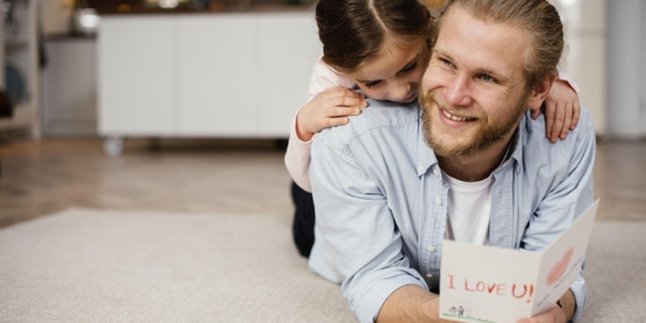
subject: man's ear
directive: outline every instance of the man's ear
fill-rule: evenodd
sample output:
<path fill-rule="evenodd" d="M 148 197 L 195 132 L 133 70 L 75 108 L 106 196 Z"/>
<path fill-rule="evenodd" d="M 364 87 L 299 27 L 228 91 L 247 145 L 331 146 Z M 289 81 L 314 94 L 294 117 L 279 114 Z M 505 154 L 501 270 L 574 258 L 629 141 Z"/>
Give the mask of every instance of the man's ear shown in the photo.
<path fill-rule="evenodd" d="M 551 73 L 541 81 L 534 86 L 529 95 L 527 101 L 527 105 L 530 109 L 534 110 L 538 110 L 541 106 L 545 100 L 553 84 L 556 79 L 556 74 Z"/>

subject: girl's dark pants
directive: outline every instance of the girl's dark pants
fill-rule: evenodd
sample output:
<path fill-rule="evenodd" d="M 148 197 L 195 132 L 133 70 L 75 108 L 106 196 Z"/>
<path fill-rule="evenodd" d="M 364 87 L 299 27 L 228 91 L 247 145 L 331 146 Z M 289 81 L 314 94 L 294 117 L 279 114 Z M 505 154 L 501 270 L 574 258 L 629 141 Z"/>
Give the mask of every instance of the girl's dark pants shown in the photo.
<path fill-rule="evenodd" d="M 296 183 L 292 182 L 291 191 L 292 198 L 295 208 L 294 218 L 292 226 L 293 240 L 300 254 L 304 257 L 309 257 L 314 241 L 314 230 L 315 214 L 312 194 L 300 188 Z"/>

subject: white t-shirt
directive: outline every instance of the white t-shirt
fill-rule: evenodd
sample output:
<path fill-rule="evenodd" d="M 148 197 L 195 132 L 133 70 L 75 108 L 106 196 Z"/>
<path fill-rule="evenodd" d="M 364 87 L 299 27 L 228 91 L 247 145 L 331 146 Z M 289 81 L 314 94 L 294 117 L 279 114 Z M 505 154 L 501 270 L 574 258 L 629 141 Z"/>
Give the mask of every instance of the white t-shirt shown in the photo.
<path fill-rule="evenodd" d="M 444 179 L 449 185 L 447 209 L 448 208 L 446 239 L 464 242 L 479 245 L 484 245 L 488 238 L 488 232 L 491 209 L 491 191 L 493 180 L 492 175 L 482 181 L 472 182 L 465 182 L 451 177 L 443 172 Z"/>

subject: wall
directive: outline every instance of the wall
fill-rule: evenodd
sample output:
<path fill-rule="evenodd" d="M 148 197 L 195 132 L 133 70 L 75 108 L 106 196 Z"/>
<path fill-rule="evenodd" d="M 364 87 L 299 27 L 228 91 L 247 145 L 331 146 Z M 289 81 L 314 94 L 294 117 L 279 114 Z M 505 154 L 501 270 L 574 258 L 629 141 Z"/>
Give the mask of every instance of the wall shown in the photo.
<path fill-rule="evenodd" d="M 641 90 L 639 91 L 641 94 L 640 102 L 641 110 L 641 136 L 642 138 L 646 136 L 646 131 L 644 127 L 646 127 L 646 61 L 646 21 L 646 4 L 641 2 L 642 13 L 640 19 L 642 23 L 640 31 L 642 36 L 641 43 L 641 59 L 639 60 L 641 67 L 641 72 L 640 74 L 642 77 L 640 81 L 641 85 Z"/>
<path fill-rule="evenodd" d="M 558 9 L 563 21 L 566 45 L 564 57 L 560 66 L 561 70 L 569 75 L 576 82 L 580 89 L 580 100 L 591 112 L 595 132 L 599 135 L 605 135 L 607 131 L 607 105 L 608 99 L 607 50 L 608 46 L 607 31 L 607 0 L 557 0 L 551 1 Z"/>
<path fill-rule="evenodd" d="M 610 137 L 625 139 L 641 139 L 646 138 L 646 101 L 645 97 L 646 87 L 646 64 L 646 22 L 646 4 L 641 0 L 611 0 L 609 10 L 609 99 L 608 128 Z"/>

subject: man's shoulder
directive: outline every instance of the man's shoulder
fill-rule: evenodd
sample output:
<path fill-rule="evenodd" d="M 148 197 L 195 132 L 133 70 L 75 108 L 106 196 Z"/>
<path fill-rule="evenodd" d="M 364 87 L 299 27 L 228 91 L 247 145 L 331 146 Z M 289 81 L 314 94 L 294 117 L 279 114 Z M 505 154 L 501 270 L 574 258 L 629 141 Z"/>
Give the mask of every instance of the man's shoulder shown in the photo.
<path fill-rule="evenodd" d="M 593 156 L 594 148 L 595 134 L 590 113 L 584 106 L 581 106 L 580 118 L 576 128 L 570 131 L 565 140 L 559 140 L 555 143 L 551 143 L 547 138 L 546 133 L 546 128 L 544 116 L 540 116 L 537 120 L 533 120 L 526 114 L 523 125 L 523 150 L 525 158 L 525 165 L 529 166 L 533 164 L 544 166 L 543 164 L 549 165 L 553 169 L 559 168 L 570 162 L 574 155 L 579 154 L 585 150 L 590 150 Z"/>
<path fill-rule="evenodd" d="M 537 145 L 555 148 L 557 145 L 552 144 L 546 137 L 546 126 L 545 117 L 542 115 L 535 120 L 530 119 L 529 112 L 526 115 L 524 125 L 524 129 L 526 136 L 526 141 L 535 141 Z M 566 139 L 558 142 L 567 145 L 574 145 L 577 141 L 594 135 L 594 130 L 590 113 L 586 107 L 582 105 L 581 108 L 579 121 L 576 128 L 570 131 Z"/>
<path fill-rule="evenodd" d="M 412 126 L 416 127 L 418 123 L 419 109 L 417 102 L 407 104 L 397 103 L 368 99 L 368 107 L 359 115 L 350 117 L 350 122 L 346 125 L 328 128 L 322 131 L 315 136 L 315 141 L 324 142 L 330 146 L 345 145 L 356 139 L 365 135 L 379 132 L 402 133 L 403 128 Z"/>

